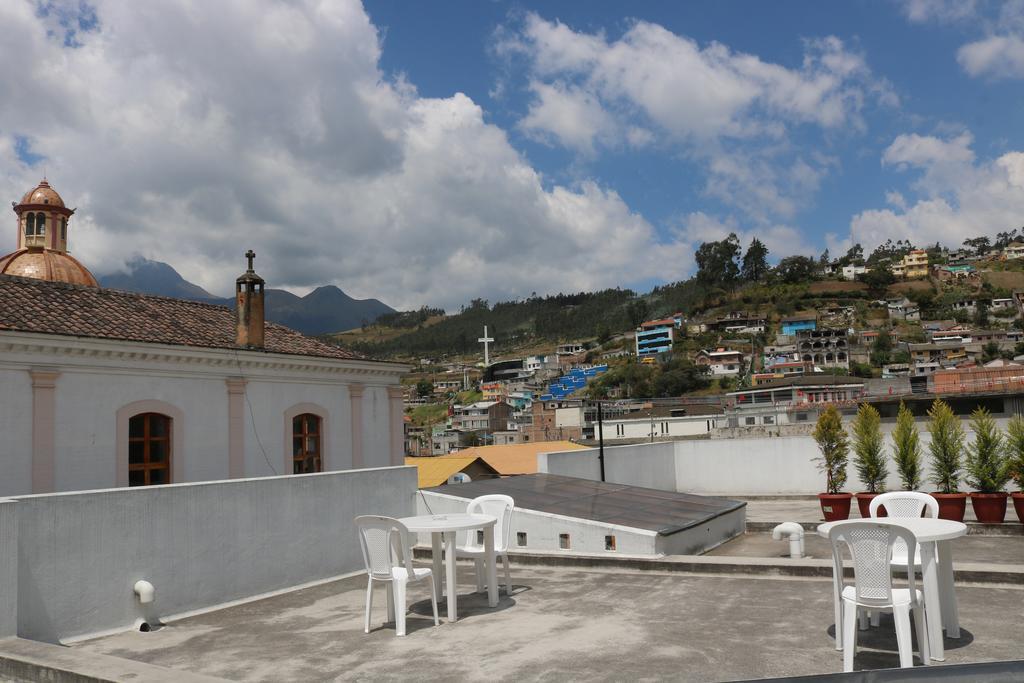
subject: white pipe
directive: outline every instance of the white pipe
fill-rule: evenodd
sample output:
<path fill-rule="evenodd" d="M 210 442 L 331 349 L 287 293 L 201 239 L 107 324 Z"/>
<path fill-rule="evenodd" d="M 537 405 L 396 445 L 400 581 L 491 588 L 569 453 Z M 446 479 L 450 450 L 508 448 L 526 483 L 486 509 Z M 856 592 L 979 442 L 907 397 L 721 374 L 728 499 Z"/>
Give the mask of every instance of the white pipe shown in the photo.
<path fill-rule="evenodd" d="M 139 580 L 134 585 L 133 589 L 138 598 L 140 603 L 145 604 L 151 603 L 154 599 L 155 589 L 153 585 L 149 582 L 144 580 Z"/>
<path fill-rule="evenodd" d="M 787 535 L 790 543 L 790 558 L 802 558 L 804 555 L 804 529 L 800 524 L 793 522 L 785 522 L 776 526 L 771 533 L 774 540 L 782 540 L 783 535 Z"/>

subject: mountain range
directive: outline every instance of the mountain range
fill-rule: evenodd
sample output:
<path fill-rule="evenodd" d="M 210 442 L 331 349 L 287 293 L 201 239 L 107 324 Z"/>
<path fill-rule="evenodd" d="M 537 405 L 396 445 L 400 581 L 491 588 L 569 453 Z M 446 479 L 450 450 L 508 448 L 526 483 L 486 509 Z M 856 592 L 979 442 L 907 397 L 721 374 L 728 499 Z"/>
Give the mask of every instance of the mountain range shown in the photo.
<path fill-rule="evenodd" d="M 396 311 L 377 299 L 354 299 L 335 285 L 320 286 L 308 294 L 300 297 L 288 291 L 268 288 L 265 293 L 266 319 L 292 328 L 308 335 L 318 335 L 352 329 L 375 320 L 381 315 Z M 127 264 L 126 270 L 101 276 L 97 279 L 102 287 L 205 302 L 234 307 L 234 298 L 221 298 L 186 280 L 169 264 L 137 257 Z"/>

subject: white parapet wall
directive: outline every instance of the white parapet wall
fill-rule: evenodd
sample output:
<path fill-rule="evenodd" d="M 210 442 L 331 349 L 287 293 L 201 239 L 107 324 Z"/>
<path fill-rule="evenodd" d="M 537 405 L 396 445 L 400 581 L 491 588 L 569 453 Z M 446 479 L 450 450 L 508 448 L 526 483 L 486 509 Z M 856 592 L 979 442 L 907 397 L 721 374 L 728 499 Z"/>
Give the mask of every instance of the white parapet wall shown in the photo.
<path fill-rule="evenodd" d="M 16 636 L 17 632 L 17 605 L 18 595 L 17 590 L 18 568 L 18 534 L 16 510 L 17 503 L 12 500 L 0 499 L 0 639 Z"/>
<path fill-rule="evenodd" d="M 0 506 L 0 637 L 10 618 L 5 596 L 17 595 L 17 636 L 54 643 L 100 632 L 129 628 L 139 619 L 166 618 L 265 595 L 361 570 L 364 564 L 353 518 L 363 513 L 399 517 L 415 514 L 416 470 L 407 466 L 314 474 L 26 496 Z M 144 579 L 155 587 L 155 600 L 144 614 L 132 590 L 136 581 Z M 17 568 L 13 586 L 8 557 L 12 533 L 18 534 Z M 13 533 L 6 524 L 13 507 L 18 528 Z"/>
<path fill-rule="evenodd" d="M 654 556 L 666 554 L 660 546 L 658 533 L 652 531 L 517 508 L 513 513 L 510 537 L 510 548 L 512 552 L 520 551 L 563 552 L 571 554 L 597 554 L 643 556 Z M 418 514 L 464 513 L 468 502 L 467 498 L 423 490 L 417 498 Z M 419 543 L 429 547 L 431 542 L 430 534 L 419 534 Z M 615 551 L 607 550 L 606 536 L 614 536 Z M 561 548 L 560 537 L 567 533 L 569 548 Z M 521 534 L 525 534 L 525 543 L 520 545 Z"/>

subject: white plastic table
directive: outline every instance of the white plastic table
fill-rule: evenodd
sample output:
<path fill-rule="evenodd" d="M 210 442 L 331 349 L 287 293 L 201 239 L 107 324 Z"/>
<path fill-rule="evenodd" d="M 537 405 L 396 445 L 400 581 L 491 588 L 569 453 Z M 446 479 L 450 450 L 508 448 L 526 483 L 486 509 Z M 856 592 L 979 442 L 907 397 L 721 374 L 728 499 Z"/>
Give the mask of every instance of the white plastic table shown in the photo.
<path fill-rule="evenodd" d="M 867 519 L 855 519 L 823 523 L 817 527 L 817 533 L 827 539 L 832 527 L 852 522 L 867 521 L 896 525 L 910 530 L 916 537 L 921 548 L 921 560 L 931 660 L 944 661 L 943 627 L 950 638 L 959 638 L 960 636 L 950 541 L 967 534 L 967 526 L 961 522 L 934 518 L 884 517 Z M 836 601 L 836 627 L 837 649 L 841 647 L 839 606 L 841 602 Z M 834 577 L 835 591 L 840 584 L 839 577 Z"/>
<path fill-rule="evenodd" d="M 443 539 L 447 588 L 448 622 L 457 622 L 456 585 L 456 532 L 480 529 L 484 530 L 484 538 L 489 606 L 494 607 L 498 605 L 497 575 L 495 561 L 494 536 L 490 529 L 495 526 L 497 518 L 487 515 L 471 515 L 463 513 L 424 515 L 399 519 L 411 532 L 431 534 L 432 544 L 433 578 L 438 596 L 442 594 L 441 574 L 442 570 L 441 550 Z"/>

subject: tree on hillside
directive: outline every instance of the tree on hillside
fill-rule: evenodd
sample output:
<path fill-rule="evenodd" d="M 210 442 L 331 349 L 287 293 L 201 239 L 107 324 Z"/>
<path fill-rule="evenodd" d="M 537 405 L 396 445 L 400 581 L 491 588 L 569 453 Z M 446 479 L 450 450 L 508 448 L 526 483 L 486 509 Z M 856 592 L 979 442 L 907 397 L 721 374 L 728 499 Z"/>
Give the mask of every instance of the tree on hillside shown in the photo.
<path fill-rule="evenodd" d="M 879 367 L 889 362 L 892 348 L 892 343 L 889 331 L 884 329 L 880 331 L 873 345 L 870 357 L 872 365 Z"/>
<path fill-rule="evenodd" d="M 866 264 L 870 266 L 877 264 L 898 261 L 914 247 L 910 241 L 900 240 L 894 243 L 890 238 L 885 243 L 878 246 L 866 260 Z"/>
<path fill-rule="evenodd" d="M 767 260 L 768 250 L 766 245 L 754 236 L 743 257 L 742 262 L 741 275 L 744 280 L 754 282 L 762 280 L 768 270 Z"/>
<path fill-rule="evenodd" d="M 639 327 L 646 319 L 649 313 L 649 307 L 646 300 L 641 299 L 632 302 L 627 305 L 627 313 L 634 328 Z"/>
<path fill-rule="evenodd" d="M 424 398 L 432 394 L 434 390 L 434 384 L 428 379 L 424 378 L 417 382 L 416 387 L 417 394 L 420 398 Z"/>
<path fill-rule="evenodd" d="M 876 296 L 883 296 L 888 286 L 895 282 L 895 277 L 889 268 L 885 263 L 876 263 L 864 274 L 858 277 L 866 284 L 867 284 L 871 293 Z"/>
<path fill-rule="evenodd" d="M 993 340 L 985 344 L 982 350 L 982 363 L 988 363 L 1001 357 L 1001 350 L 999 344 Z"/>
<path fill-rule="evenodd" d="M 989 237 L 985 236 L 980 236 L 974 238 L 966 239 L 963 244 L 964 248 L 973 251 L 974 255 L 979 256 L 983 255 L 991 248 L 991 242 Z"/>
<path fill-rule="evenodd" d="M 850 247 L 844 256 L 839 259 L 839 265 L 844 266 L 854 264 L 862 264 L 864 261 L 864 254 L 862 245 L 858 243 Z"/>
<path fill-rule="evenodd" d="M 989 304 L 983 300 L 979 300 L 976 305 L 974 317 L 974 324 L 982 328 L 988 327 L 989 322 Z"/>
<path fill-rule="evenodd" d="M 733 232 L 727 238 L 719 241 L 702 243 L 695 254 L 695 258 L 698 268 L 696 279 L 704 285 L 732 286 L 738 278 L 739 272 L 738 260 L 740 255 L 740 245 L 737 237 Z"/>
<path fill-rule="evenodd" d="M 817 265 L 814 259 L 804 256 L 797 255 L 787 257 L 781 260 L 775 270 L 778 277 L 784 282 L 788 284 L 794 284 L 807 281 L 813 279 L 817 269 Z"/>

